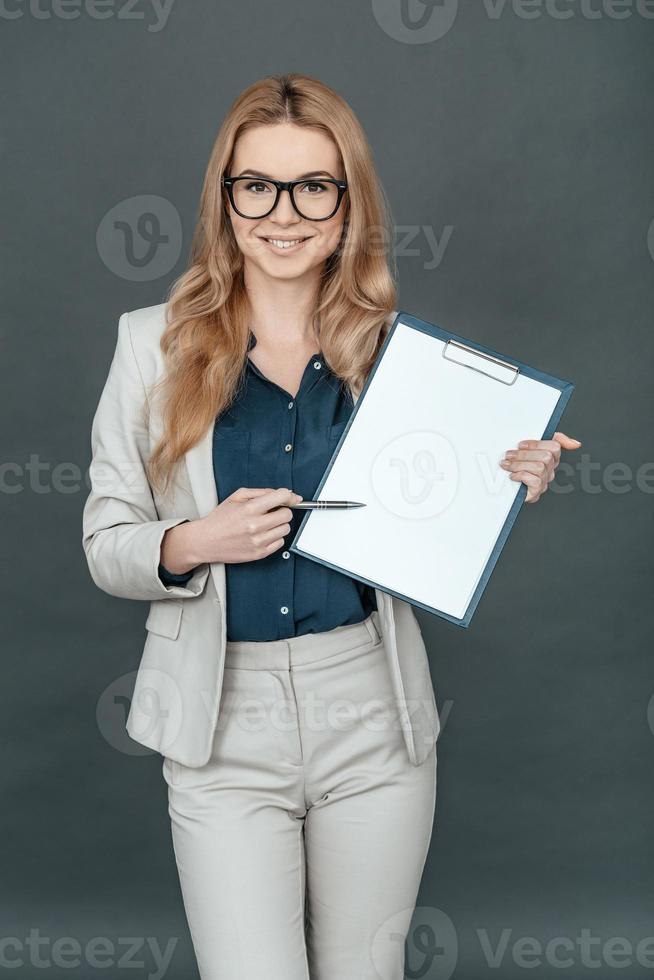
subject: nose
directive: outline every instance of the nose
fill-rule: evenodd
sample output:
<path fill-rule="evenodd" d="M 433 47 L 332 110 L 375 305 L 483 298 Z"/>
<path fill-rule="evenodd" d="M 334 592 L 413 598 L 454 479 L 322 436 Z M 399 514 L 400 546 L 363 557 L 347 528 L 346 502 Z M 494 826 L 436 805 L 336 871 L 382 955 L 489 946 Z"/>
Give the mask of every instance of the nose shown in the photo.
<path fill-rule="evenodd" d="M 269 216 L 274 219 L 277 223 L 284 224 L 292 224 L 297 223 L 302 220 L 293 207 L 290 195 L 290 191 L 284 188 L 280 193 L 276 206 Z"/>

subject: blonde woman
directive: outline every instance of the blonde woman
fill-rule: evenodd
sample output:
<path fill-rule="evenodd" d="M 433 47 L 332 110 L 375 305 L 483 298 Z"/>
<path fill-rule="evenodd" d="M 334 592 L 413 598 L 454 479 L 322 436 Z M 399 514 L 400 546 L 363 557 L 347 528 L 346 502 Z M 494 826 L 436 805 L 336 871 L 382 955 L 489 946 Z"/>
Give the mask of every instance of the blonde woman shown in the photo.
<path fill-rule="evenodd" d="M 114 358 L 92 425 L 91 491 L 84 510 L 83 543 L 93 581 L 111 595 L 150 601 L 145 645 L 127 725 L 131 737 L 163 754 L 173 841 L 183 898 L 202 980 L 403 980 L 404 945 L 430 841 L 436 794 L 436 741 L 440 727 L 424 644 L 411 605 L 288 550 L 303 513 L 292 505 L 313 495 L 395 314 L 396 288 L 389 268 L 390 218 L 365 136 L 351 108 L 334 91 L 312 78 L 293 74 L 266 78 L 241 93 L 223 122 L 208 165 L 190 263 L 165 304 L 122 315 Z M 551 479 L 567 436 L 531 445 L 507 464 L 535 501 Z"/>

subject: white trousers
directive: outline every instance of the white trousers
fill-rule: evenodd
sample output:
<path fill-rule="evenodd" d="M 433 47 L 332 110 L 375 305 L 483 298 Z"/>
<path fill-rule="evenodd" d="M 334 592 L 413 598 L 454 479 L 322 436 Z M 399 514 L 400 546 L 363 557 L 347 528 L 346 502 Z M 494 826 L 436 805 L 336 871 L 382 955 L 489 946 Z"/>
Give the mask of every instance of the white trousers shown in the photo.
<path fill-rule="evenodd" d="M 164 758 L 174 849 L 187 919 L 202 980 L 404 980 L 404 947 L 431 838 L 436 795 L 436 746 L 420 766 L 410 764 L 399 723 L 377 611 L 360 623 L 274 642 L 228 642 L 219 721 L 209 762 L 198 769 Z"/>

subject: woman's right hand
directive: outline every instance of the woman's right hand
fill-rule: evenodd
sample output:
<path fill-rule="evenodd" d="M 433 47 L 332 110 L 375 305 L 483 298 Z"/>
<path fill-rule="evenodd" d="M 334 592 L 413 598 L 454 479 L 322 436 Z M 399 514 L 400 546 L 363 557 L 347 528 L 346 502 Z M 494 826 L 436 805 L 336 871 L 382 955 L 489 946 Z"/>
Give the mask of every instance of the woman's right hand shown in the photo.
<path fill-rule="evenodd" d="M 284 536 L 290 532 L 290 523 L 293 513 L 289 505 L 301 501 L 302 497 L 287 488 L 239 488 L 216 507 L 205 517 L 185 525 L 189 530 L 189 548 L 195 559 L 194 564 L 209 562 L 237 563 L 258 560 L 272 554 L 284 544 Z"/>

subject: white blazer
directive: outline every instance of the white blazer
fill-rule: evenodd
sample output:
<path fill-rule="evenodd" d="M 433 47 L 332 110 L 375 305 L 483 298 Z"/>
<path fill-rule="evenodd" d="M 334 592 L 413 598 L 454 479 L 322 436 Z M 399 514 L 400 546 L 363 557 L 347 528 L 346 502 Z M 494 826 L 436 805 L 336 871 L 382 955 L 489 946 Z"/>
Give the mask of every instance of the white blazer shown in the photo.
<path fill-rule="evenodd" d="M 125 729 L 134 740 L 188 767 L 200 767 L 209 760 L 219 716 L 226 643 L 226 595 L 224 562 L 205 563 L 198 567 L 186 586 L 165 586 L 158 576 L 161 542 L 166 530 L 186 519 L 195 520 L 209 514 L 219 503 L 213 469 L 213 424 L 185 457 L 174 485 L 163 496 L 152 490 L 144 467 L 162 428 L 160 416 L 145 393 L 165 369 L 159 341 L 165 327 L 165 303 L 121 315 L 114 355 L 92 424 L 91 490 L 84 506 L 82 542 L 91 576 L 98 587 L 114 596 L 150 602 L 146 637 Z M 423 639 L 411 604 L 375 588 L 378 611 L 402 728 L 411 764 L 418 765 L 427 757 L 440 732 L 440 723 Z"/>

